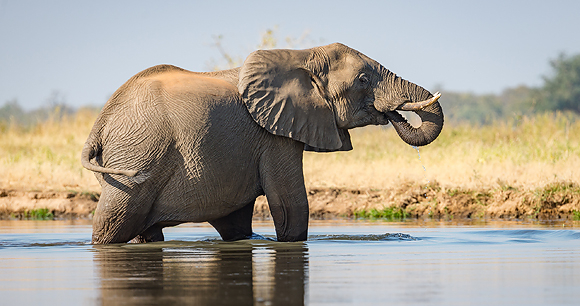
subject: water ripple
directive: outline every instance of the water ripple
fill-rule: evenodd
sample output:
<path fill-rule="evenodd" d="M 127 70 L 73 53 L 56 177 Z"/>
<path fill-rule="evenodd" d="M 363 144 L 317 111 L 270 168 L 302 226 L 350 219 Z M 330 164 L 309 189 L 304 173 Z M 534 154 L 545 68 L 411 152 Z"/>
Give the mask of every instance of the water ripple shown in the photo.
<path fill-rule="evenodd" d="M 384 234 L 378 234 L 356 235 L 346 235 L 342 234 L 334 235 L 318 235 L 310 236 L 308 240 L 313 241 L 416 241 L 421 239 L 412 236 L 408 234 L 400 233 L 386 233 Z"/>

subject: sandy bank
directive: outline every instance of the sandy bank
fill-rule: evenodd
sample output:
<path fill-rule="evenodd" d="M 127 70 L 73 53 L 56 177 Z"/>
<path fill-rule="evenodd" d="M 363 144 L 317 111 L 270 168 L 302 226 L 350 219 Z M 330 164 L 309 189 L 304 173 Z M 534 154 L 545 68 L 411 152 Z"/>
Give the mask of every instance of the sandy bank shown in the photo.
<path fill-rule="evenodd" d="M 531 219 L 543 220 L 580 219 L 580 187 L 570 184 L 556 184 L 533 190 L 523 190 L 508 188 L 474 190 L 462 189 L 447 189 L 435 184 L 421 186 L 409 183 L 398 188 L 381 190 L 376 189 L 358 190 L 328 188 L 308 190 L 311 218 L 316 219 L 328 219 L 333 218 L 376 215 L 386 208 L 390 208 L 405 214 L 407 218 L 460 219 Z M 0 190 L 0 219 L 22 219 L 28 217 L 33 210 L 46 209 L 57 219 L 89 218 L 96 207 L 99 193 L 49 192 L 28 192 L 12 190 Z M 262 219 L 270 217 L 265 197 L 260 197 L 256 202 L 254 217 Z"/>

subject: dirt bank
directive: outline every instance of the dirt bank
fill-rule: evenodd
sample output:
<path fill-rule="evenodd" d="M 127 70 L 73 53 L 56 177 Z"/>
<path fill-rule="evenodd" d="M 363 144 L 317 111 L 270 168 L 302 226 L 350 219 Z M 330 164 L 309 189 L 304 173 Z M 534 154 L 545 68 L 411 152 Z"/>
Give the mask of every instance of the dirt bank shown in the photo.
<path fill-rule="evenodd" d="M 421 186 L 410 183 L 395 189 L 377 190 L 357 190 L 326 188 L 321 189 L 311 188 L 308 192 L 311 218 L 316 219 L 325 219 L 356 216 L 381 217 L 386 208 L 399 213 L 396 218 L 402 215 L 408 218 L 459 219 L 525 219 L 529 218 L 543 220 L 580 219 L 580 186 L 571 183 L 552 184 L 540 189 L 526 190 L 510 187 L 491 189 L 472 190 L 443 188 L 436 184 Z M 22 219 L 30 216 L 30 212 L 41 209 L 47 209 L 51 216 L 58 219 L 83 218 L 91 218 L 99 197 L 99 193 L 49 192 L 28 192 L 12 190 L 0 190 L 0 219 Z M 265 197 L 259 197 L 256 203 L 254 217 L 259 218 L 270 218 Z"/>
<path fill-rule="evenodd" d="M 98 194 L 92 193 L 58 192 L 40 192 L 28 191 L 0 190 L 0 219 L 25 219 L 33 211 L 37 211 L 43 209 L 47 209 L 56 219 L 91 218 L 98 201 Z"/>

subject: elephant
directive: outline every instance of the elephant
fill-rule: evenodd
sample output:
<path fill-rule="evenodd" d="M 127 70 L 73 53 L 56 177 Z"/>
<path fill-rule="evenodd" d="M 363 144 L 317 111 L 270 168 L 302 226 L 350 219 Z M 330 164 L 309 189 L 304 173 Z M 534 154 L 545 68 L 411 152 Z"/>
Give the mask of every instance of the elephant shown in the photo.
<path fill-rule="evenodd" d="M 253 51 L 239 68 L 214 72 L 193 72 L 170 65 L 160 65 L 149 68 L 133 76 L 114 93 L 101 110 L 82 150 L 81 158 L 82 166 L 94 172 L 102 190 L 93 219 L 92 244 L 163 241 L 163 228 L 187 222 L 209 222 L 226 242 L 252 237 L 252 218 L 254 203 L 258 196 L 266 195 L 278 241 L 303 241 L 307 239 L 309 210 L 302 165 L 303 151 L 328 152 L 352 150 L 352 146 L 348 130 L 357 127 L 392 124 L 401 139 L 412 146 L 424 146 L 435 140 L 443 128 L 444 116 L 438 100 L 440 96 L 402 78 L 360 52 L 338 42 L 303 50 L 281 49 Z M 422 121 L 419 127 L 412 127 L 398 111 L 413 111 Z"/>

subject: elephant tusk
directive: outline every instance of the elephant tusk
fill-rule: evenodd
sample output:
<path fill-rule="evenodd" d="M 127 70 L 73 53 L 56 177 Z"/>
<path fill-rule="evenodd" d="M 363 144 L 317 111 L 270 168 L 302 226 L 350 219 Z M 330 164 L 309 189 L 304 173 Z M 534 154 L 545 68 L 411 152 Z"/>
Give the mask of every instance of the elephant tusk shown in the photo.
<path fill-rule="evenodd" d="M 441 93 L 437 92 L 436 92 L 433 97 L 430 98 L 426 100 L 418 102 L 413 102 L 405 103 L 401 105 L 397 108 L 397 110 L 408 111 L 415 111 L 420 110 L 436 102 L 441 97 Z"/>

